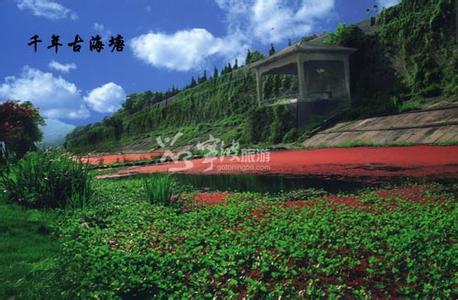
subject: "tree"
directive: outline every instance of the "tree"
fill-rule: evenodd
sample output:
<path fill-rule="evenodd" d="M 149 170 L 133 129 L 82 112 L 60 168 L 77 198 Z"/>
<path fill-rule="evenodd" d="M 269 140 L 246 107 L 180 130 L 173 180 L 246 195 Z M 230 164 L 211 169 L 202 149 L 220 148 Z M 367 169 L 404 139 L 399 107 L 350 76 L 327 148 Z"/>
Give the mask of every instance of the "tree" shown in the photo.
<path fill-rule="evenodd" d="M 264 54 L 263 56 L 260 52 L 256 51 L 250 52 L 252 51 L 248 50 L 246 58 L 246 65 L 253 63 L 260 60 L 264 59 Z"/>
<path fill-rule="evenodd" d="M 207 76 L 206 71 L 205 69 L 204 72 L 202 76 L 198 78 L 198 83 L 200 84 L 206 81 L 207 80 Z"/>
<path fill-rule="evenodd" d="M 113 117 L 105 117 L 103 121 L 103 124 L 113 127 L 113 132 L 115 140 L 118 141 L 121 137 L 123 130 L 123 124 L 121 119 L 117 118 L 112 116 Z"/>
<path fill-rule="evenodd" d="M 215 65 L 213 75 L 213 79 L 217 79 L 219 74 L 217 67 Z"/>
<path fill-rule="evenodd" d="M 29 102 L 22 102 L 9 100 L 0 104 L 0 141 L 4 141 L 8 152 L 15 154 L 17 158 L 22 158 L 26 152 L 35 149 L 35 142 L 42 140 L 42 133 L 38 125 L 45 125 L 44 119 L 39 115 L 39 111 Z"/>
<path fill-rule="evenodd" d="M 196 86 L 197 84 L 196 80 L 195 80 L 194 76 L 193 76 L 189 87 L 192 88 Z"/>
<path fill-rule="evenodd" d="M 231 73 L 232 71 L 232 67 L 230 61 L 227 66 L 227 73 Z"/>
<path fill-rule="evenodd" d="M 235 62 L 233 68 L 234 70 L 238 69 L 239 65 L 238 67 L 238 61 L 236 57 Z"/>
<path fill-rule="evenodd" d="M 250 63 L 249 61 L 250 59 L 252 54 L 250 50 L 248 48 L 245 60 L 245 64 L 249 64 Z"/>
<path fill-rule="evenodd" d="M 273 44 L 271 44 L 271 47 L 269 51 L 269 56 L 273 55 L 273 53 L 274 55 L 276 51 Z"/>
<path fill-rule="evenodd" d="M 128 114 L 132 114 L 134 112 L 133 109 L 134 97 L 135 99 L 136 95 L 134 92 L 133 94 L 127 95 L 126 100 L 122 105 L 123 110 Z"/>

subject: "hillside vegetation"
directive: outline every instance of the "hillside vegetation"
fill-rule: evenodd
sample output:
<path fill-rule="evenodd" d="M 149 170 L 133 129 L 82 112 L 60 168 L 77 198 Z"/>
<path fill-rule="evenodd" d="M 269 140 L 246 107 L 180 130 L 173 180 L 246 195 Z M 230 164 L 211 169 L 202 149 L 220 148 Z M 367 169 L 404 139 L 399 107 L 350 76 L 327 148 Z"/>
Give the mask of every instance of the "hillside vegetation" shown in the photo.
<path fill-rule="evenodd" d="M 209 134 L 228 142 L 236 140 L 242 144 L 271 143 L 302 141 L 312 127 L 323 120 L 317 120 L 308 127 L 298 131 L 295 127 L 295 122 L 285 106 L 278 105 L 259 108 L 256 101 L 255 76 L 249 68 L 228 65 L 221 75 L 216 71 L 211 79 L 205 75 L 197 80 L 193 79 L 190 86 L 180 91 L 175 88 L 165 93 L 148 92 L 130 95 L 120 110 L 102 122 L 75 129 L 66 139 L 65 147 L 72 152 L 109 151 L 127 149 L 149 149 L 157 146 L 156 136 L 173 137 L 178 131 L 184 134 L 174 146 L 185 145 L 207 139 Z M 340 118 L 348 119 L 418 108 L 428 103 L 430 97 L 456 97 L 458 93 L 458 54 L 456 45 L 454 0 L 404 0 L 398 5 L 382 12 L 378 20 L 378 29 L 376 35 L 367 35 L 356 26 L 339 26 L 336 32 L 327 36 L 324 42 L 353 47 L 359 49 L 351 58 L 351 84 L 353 99 L 351 110 L 346 112 Z M 276 75 L 268 77 L 264 84 L 264 94 L 268 98 L 294 93 L 297 88 L 294 78 Z M 247 54 L 247 64 L 260 59 L 262 55 L 257 52 Z"/>

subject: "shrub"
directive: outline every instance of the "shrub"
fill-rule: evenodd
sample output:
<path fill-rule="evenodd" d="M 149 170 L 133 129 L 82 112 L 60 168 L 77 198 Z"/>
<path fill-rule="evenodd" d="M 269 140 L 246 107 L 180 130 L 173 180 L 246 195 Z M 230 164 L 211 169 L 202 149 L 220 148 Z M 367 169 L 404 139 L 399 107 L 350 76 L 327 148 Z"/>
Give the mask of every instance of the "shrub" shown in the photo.
<path fill-rule="evenodd" d="M 290 143 L 295 141 L 298 137 L 298 133 L 297 128 L 291 128 L 284 136 L 282 142 L 285 143 Z"/>
<path fill-rule="evenodd" d="M 146 194 L 148 201 L 152 204 L 157 204 L 167 206 L 172 206 L 173 202 L 172 203 L 171 199 L 173 195 L 174 187 L 174 182 L 173 178 L 169 175 L 164 175 L 156 175 L 150 178 L 144 178 L 143 182 Z"/>
<path fill-rule="evenodd" d="M 91 185 L 92 181 L 88 166 L 75 161 L 66 154 L 53 151 L 43 151 L 41 152 L 30 152 L 23 158 L 16 162 L 9 162 L 0 175 L 0 187 L 4 192 L 6 200 L 17 203 L 25 207 L 32 208 L 55 208 L 78 207 L 83 207 L 91 195 L 92 191 Z"/>

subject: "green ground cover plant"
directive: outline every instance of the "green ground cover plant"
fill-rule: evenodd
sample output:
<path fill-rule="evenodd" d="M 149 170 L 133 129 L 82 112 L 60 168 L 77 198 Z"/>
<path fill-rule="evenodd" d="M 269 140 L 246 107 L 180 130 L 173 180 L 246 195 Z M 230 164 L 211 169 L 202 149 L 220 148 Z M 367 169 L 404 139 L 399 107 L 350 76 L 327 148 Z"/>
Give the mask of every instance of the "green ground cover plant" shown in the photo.
<path fill-rule="evenodd" d="M 151 204 L 147 199 L 141 178 L 97 182 L 95 199 L 91 208 L 73 210 L 59 225 L 63 248 L 59 260 L 62 276 L 62 295 L 69 298 L 184 297 L 283 297 L 287 298 L 352 296 L 359 297 L 437 297 L 452 298 L 456 296 L 452 276 L 456 271 L 457 248 L 453 246 L 457 232 L 456 222 L 457 215 L 456 196 L 437 184 L 424 189 L 413 185 L 414 191 L 406 194 L 403 188 L 383 196 L 376 191 L 367 191 L 360 194 L 331 196 L 321 192 L 309 193 L 313 196 L 304 201 L 282 202 L 278 197 L 249 193 L 235 193 L 221 205 L 179 208 Z M 339 200 L 331 201 L 325 197 L 334 197 Z"/>

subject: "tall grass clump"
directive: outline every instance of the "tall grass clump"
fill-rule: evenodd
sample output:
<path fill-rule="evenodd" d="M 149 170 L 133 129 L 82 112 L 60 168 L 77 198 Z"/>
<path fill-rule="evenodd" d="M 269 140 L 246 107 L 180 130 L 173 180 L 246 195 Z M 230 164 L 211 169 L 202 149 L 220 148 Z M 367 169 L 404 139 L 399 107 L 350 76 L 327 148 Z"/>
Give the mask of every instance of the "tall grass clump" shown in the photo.
<path fill-rule="evenodd" d="M 174 206 L 175 202 L 172 199 L 175 183 L 173 179 L 170 175 L 166 175 L 160 174 L 162 175 L 156 175 L 148 178 L 144 178 L 143 183 L 146 194 L 148 201 L 152 204 L 157 204 L 167 206 Z"/>
<path fill-rule="evenodd" d="M 92 176 L 90 175 L 88 165 L 75 161 L 68 155 L 64 153 L 53 151 L 41 151 L 27 153 L 21 160 L 8 162 L 5 168 L 0 172 L 0 188 L 4 195 L 6 200 L 28 208 L 56 208 L 83 207 L 89 199 L 92 193 Z"/>

